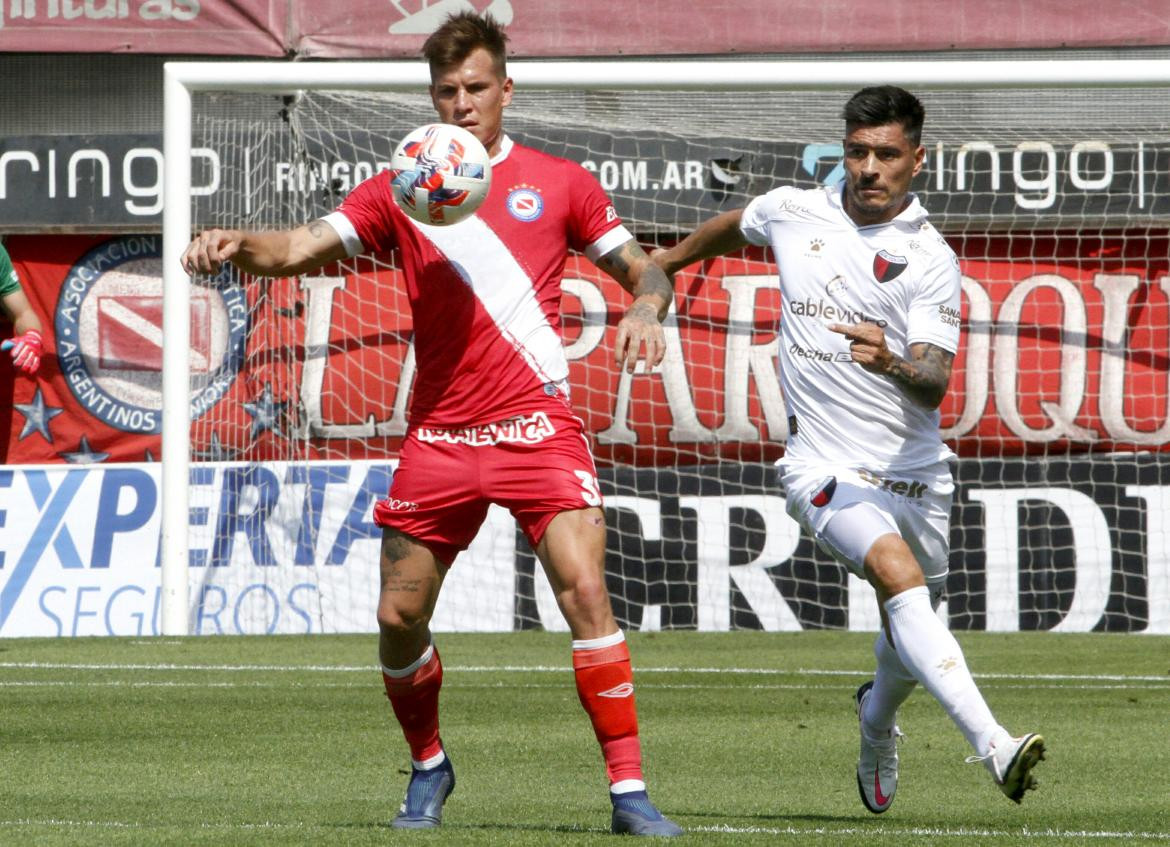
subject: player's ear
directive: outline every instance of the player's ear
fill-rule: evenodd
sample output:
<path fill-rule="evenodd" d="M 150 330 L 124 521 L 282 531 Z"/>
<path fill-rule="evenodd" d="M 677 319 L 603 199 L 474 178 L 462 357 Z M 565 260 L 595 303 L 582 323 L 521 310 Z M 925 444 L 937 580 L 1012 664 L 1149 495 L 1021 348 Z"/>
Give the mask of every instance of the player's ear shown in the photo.
<path fill-rule="evenodd" d="M 919 145 L 915 151 L 915 162 L 912 174 L 912 176 L 917 176 L 922 169 L 925 159 L 925 148 L 923 145 Z"/>
<path fill-rule="evenodd" d="M 513 81 L 511 77 L 505 77 L 502 86 L 502 90 L 501 105 L 505 107 L 511 104 L 513 89 Z"/>

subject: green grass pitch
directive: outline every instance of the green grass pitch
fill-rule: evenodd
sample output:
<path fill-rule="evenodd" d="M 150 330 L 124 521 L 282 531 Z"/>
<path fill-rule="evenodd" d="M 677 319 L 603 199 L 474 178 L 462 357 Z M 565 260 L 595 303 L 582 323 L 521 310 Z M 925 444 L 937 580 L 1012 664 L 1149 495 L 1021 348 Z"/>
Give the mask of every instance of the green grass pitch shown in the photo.
<path fill-rule="evenodd" d="M 442 699 L 443 735 L 459 778 L 439 832 L 397 832 L 388 827 L 404 791 L 409 760 L 376 672 L 374 636 L 29 640 L 0 640 L 0 845 L 466 844 L 471 845 L 612 844 L 601 758 L 574 691 L 566 634 L 437 635 L 446 670 Z M 647 778 L 652 798 L 689 832 L 682 844 L 743 845 L 953 845 L 1170 844 L 1170 639 L 1143 635 L 957 634 L 996 716 L 1014 732 L 1041 731 L 1048 739 L 1048 759 L 1036 771 L 1040 785 L 1018 807 L 1000 794 L 981 765 L 965 765 L 966 743 L 926 692 L 918 690 L 902 710 L 901 780 L 896 803 L 880 818 L 863 810 L 855 786 L 857 732 L 851 696 L 872 665 L 871 634 L 813 632 L 789 634 L 664 632 L 631 634 Z"/>

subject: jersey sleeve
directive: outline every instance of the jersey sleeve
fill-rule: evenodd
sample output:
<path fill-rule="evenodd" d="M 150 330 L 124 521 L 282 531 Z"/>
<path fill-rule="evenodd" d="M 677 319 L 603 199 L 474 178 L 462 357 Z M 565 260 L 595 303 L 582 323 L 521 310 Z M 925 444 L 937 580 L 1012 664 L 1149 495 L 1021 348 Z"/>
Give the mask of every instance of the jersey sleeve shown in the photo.
<path fill-rule="evenodd" d="M 957 261 L 950 249 L 938 257 L 923 277 L 910 303 L 907 328 L 907 344 L 930 343 L 952 353 L 957 352 L 960 340 L 961 320 L 961 277 Z"/>
<path fill-rule="evenodd" d="M 20 280 L 12 263 L 9 255 L 4 247 L 0 245 L 0 296 L 5 296 L 21 290 Z"/>
<path fill-rule="evenodd" d="M 383 171 L 361 183 L 350 192 L 334 212 L 325 217 L 325 221 L 337 231 L 346 247 L 347 255 L 352 256 L 365 252 L 379 252 L 389 250 L 397 246 L 398 240 L 395 226 L 396 216 L 401 214 L 392 198 L 388 172 Z"/>
<path fill-rule="evenodd" d="M 740 228 L 744 237 L 749 243 L 760 246 L 768 246 L 771 242 L 770 225 L 780 218 L 780 203 L 788 195 L 798 189 L 788 186 L 782 186 L 751 200 L 745 209 L 740 222 Z"/>
<path fill-rule="evenodd" d="M 632 237 L 625 228 L 610 199 L 595 178 L 579 164 L 571 163 L 569 167 L 571 183 L 568 227 L 569 243 L 572 248 L 584 253 L 593 262 Z"/>

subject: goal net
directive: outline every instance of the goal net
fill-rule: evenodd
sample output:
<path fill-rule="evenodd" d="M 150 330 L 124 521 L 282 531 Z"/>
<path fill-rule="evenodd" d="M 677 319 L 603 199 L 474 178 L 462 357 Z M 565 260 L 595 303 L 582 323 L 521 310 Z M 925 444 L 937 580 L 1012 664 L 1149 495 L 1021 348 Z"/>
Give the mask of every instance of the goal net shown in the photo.
<path fill-rule="evenodd" d="M 963 276 L 963 341 L 942 413 L 945 438 L 958 455 L 945 615 L 954 629 L 1170 632 L 1170 503 L 1164 447 L 1170 439 L 1167 374 L 1170 345 L 1170 107 L 1164 87 L 1081 83 L 1026 87 L 1027 63 L 994 87 L 939 87 L 929 65 L 903 67 L 899 81 L 919 94 L 926 107 L 926 164 L 913 187 L 958 255 Z M 232 271 L 191 284 L 190 403 L 185 628 L 192 632 L 328 632 L 374 630 L 379 533 L 369 511 L 388 488 L 405 428 L 414 366 L 411 317 L 394 255 L 361 256 L 295 279 L 256 281 Z M 592 437 L 609 519 L 606 578 L 620 623 L 629 629 L 875 629 L 879 622 L 871 590 L 824 554 L 788 519 L 773 470 L 788 426 L 775 370 L 780 285 L 769 255 L 754 248 L 679 274 L 666 361 L 652 373 L 624 374 L 611 364 L 615 327 L 629 297 L 580 255 L 567 257 L 562 308 L 574 403 Z M 623 85 L 541 88 L 539 66 L 524 67 L 504 128 L 517 141 L 578 162 L 597 175 L 627 226 L 647 248 L 672 243 L 707 218 L 784 183 L 813 188 L 841 177 L 841 107 L 858 84 L 734 87 L 738 65 L 726 61 L 706 71 L 720 85 L 638 90 L 635 69 Z M 238 83 L 192 94 L 190 189 L 183 192 L 192 227 L 288 227 L 328 214 L 355 184 L 384 167 L 399 137 L 436 117 L 425 92 L 345 90 L 329 84 L 248 93 L 252 79 L 241 73 Z M 450 571 L 433 625 L 441 630 L 565 629 L 542 570 L 508 512 L 494 507 L 479 535 Z"/>

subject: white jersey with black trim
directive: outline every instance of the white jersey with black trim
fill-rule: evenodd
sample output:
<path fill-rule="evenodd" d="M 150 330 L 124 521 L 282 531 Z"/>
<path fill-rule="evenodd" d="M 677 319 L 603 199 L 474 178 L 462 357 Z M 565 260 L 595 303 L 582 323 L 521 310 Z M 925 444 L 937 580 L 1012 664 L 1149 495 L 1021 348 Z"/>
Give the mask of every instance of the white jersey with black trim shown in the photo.
<path fill-rule="evenodd" d="M 927 466 L 954 456 L 939 435 L 939 413 L 916 406 L 900 386 L 887 377 L 871 373 L 852 361 L 846 337 L 827 328 L 831 324 L 877 323 L 883 329 L 888 347 L 896 355 L 906 358 L 911 344 L 926 342 L 955 353 L 959 345 L 961 280 L 957 257 L 927 219 L 926 211 L 912 194 L 909 206 L 888 223 L 859 227 L 842 208 L 843 182 L 819 189 L 778 188 L 751 201 L 743 215 L 740 228 L 749 243 L 771 246 L 779 271 L 781 294 L 779 373 L 790 423 L 785 463 L 833 463 L 876 470 L 900 471 Z"/>

